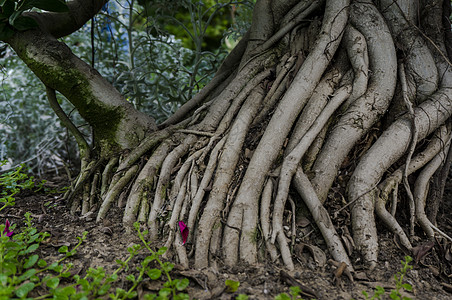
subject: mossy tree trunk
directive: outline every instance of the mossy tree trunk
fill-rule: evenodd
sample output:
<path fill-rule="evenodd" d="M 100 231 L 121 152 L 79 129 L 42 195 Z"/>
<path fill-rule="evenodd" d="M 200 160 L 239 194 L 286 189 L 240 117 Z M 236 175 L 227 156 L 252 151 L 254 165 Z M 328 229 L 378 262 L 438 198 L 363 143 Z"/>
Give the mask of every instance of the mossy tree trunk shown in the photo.
<path fill-rule="evenodd" d="M 197 95 L 157 128 L 152 119 L 139 113 L 94 70 L 72 54 L 66 46 L 56 40 L 62 33 L 67 34 L 89 18 L 100 8 L 101 0 L 86 15 L 74 6 L 70 14 L 81 15 L 77 24 L 66 25 L 65 30 L 53 30 L 42 15 L 35 14 L 41 29 L 18 33 L 7 41 L 50 90 L 58 90 L 71 101 L 94 130 L 97 148 L 91 150 L 70 195 L 73 212 L 85 213 L 98 206 L 97 220 L 102 222 L 114 202 L 124 208 L 124 224 L 130 227 L 136 220 L 148 226 L 150 239 L 162 240 L 181 264 L 188 267 L 191 260 L 198 269 L 216 264 L 219 257 L 229 266 L 242 261 L 252 264 L 262 260 L 282 261 L 289 270 L 295 267 L 290 245 L 294 230 L 285 230 L 284 221 L 304 203 L 322 234 L 333 258 L 353 268 L 348 255 L 352 250 L 337 233 L 337 215 L 350 216 L 354 245 L 370 268 L 375 267 L 378 255 L 377 218 L 381 220 L 407 250 L 412 250 L 417 225 L 423 230 L 424 238 L 431 239 L 435 236 L 450 239 L 425 213 L 429 182 L 443 165 L 450 145 L 452 102 L 451 54 L 446 46 L 451 44 L 449 19 L 450 1 L 380 0 L 291 1 L 261 0 L 256 3 L 252 27 L 226 59 L 211 82 Z M 177 225 L 178 220 L 187 223 L 190 233 L 187 244 L 182 245 Z M 326 206 L 342 208 L 331 215 Z"/>

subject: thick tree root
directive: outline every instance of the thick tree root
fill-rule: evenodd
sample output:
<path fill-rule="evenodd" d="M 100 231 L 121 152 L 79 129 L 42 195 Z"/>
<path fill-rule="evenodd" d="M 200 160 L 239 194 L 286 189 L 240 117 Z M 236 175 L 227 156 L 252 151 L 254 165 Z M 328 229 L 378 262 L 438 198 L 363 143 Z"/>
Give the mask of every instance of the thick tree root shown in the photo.
<path fill-rule="evenodd" d="M 297 268 L 292 253 L 297 229 L 295 221 L 302 201 L 306 205 L 334 260 L 347 265 L 350 272 L 354 269 L 349 257 L 354 243 L 369 268 L 376 267 L 378 255 L 377 216 L 408 251 L 413 249 L 415 227 L 418 223 L 430 240 L 437 235 L 452 239 L 427 218 L 425 210 L 430 179 L 443 163 L 450 141 L 450 117 L 452 113 L 452 69 L 409 25 L 417 12 L 403 2 L 381 1 L 386 10 L 379 9 L 372 1 L 326 1 L 322 23 L 306 22 L 306 16 L 319 14 L 321 1 L 300 1 L 291 9 L 279 3 L 258 2 L 256 10 L 262 14 L 210 84 L 156 131 L 145 138 L 133 149 L 112 157 L 105 157 L 100 163 L 93 160 L 83 167 L 70 195 L 83 191 L 83 200 L 72 202 L 72 211 L 79 209 L 86 215 L 98 207 L 97 221 L 103 221 L 116 201 L 125 206 L 123 220 L 128 230 L 136 220 L 149 228 L 149 240 L 158 241 L 168 247 L 167 258 L 176 258 L 182 267 L 215 268 L 220 261 L 231 267 L 241 262 L 254 264 L 267 257 L 291 270 Z M 335 227 L 336 216 L 345 210 L 351 211 L 353 242 L 345 247 Z M 331 217 L 325 205 L 338 201 L 331 192 L 331 186 L 349 202 Z M 398 202 L 406 194 L 397 192 L 402 182 L 409 197 L 411 189 L 408 179 L 416 180 L 408 208 Z M 188 240 L 183 244 L 178 224 L 182 220 L 189 228 Z M 405 208 L 410 213 L 409 236 L 400 215 Z M 277 6 L 272 13 L 285 16 L 277 20 L 266 10 L 273 5 Z M 444 46 L 434 37 L 436 51 Z M 285 226 L 288 219 L 291 225 L 290 234 Z"/>

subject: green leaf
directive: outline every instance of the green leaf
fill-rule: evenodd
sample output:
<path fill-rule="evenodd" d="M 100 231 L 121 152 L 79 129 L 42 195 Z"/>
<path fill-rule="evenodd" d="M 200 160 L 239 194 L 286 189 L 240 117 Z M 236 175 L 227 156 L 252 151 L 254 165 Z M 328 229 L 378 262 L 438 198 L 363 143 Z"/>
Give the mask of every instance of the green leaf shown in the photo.
<path fill-rule="evenodd" d="M 162 271 L 159 269 L 154 268 L 148 271 L 147 272 L 148 275 L 150 279 L 155 280 L 159 279 L 161 275 Z"/>
<path fill-rule="evenodd" d="M 15 293 L 17 297 L 22 298 L 26 297 L 28 293 L 34 289 L 35 285 L 35 284 L 31 282 L 29 282 L 22 284 L 15 292 Z"/>
<path fill-rule="evenodd" d="M 275 300 L 291 300 L 291 297 L 285 293 L 282 293 L 278 295 L 275 298 Z"/>
<path fill-rule="evenodd" d="M 403 284 L 402 286 L 405 290 L 410 291 L 412 291 L 412 286 L 411 285 L 407 283 L 408 284 Z"/>
<path fill-rule="evenodd" d="M 127 297 L 129 299 L 137 298 L 137 292 L 136 291 L 132 291 Z"/>
<path fill-rule="evenodd" d="M 36 274 L 36 270 L 34 269 L 30 269 L 28 270 L 19 277 L 19 280 L 22 281 L 23 281 L 31 277 Z"/>
<path fill-rule="evenodd" d="M 99 295 L 103 295 L 107 293 L 111 286 L 110 284 L 106 284 L 104 285 L 99 289 L 98 294 Z"/>
<path fill-rule="evenodd" d="M 46 281 L 46 286 L 50 288 L 51 289 L 56 289 L 58 286 L 60 281 L 58 277 L 53 277 Z"/>
<path fill-rule="evenodd" d="M 167 251 L 167 248 L 166 247 L 162 247 L 157 251 L 157 255 L 161 256 L 162 255 Z"/>
<path fill-rule="evenodd" d="M 174 299 L 177 300 L 190 300 L 190 296 L 188 294 L 184 293 L 179 293 L 178 295 L 177 293 Z M 240 298 L 243 300 L 247 300 L 249 298 Z M 239 299 L 238 297 L 235 299 Z"/>
<path fill-rule="evenodd" d="M 75 288 L 71 286 L 66 286 L 68 287 L 60 288 L 56 289 L 54 295 L 55 295 L 54 299 L 69 299 L 70 294 L 71 295 L 75 295 L 77 291 L 76 290 Z"/>
<path fill-rule="evenodd" d="M 239 286 L 240 286 L 240 282 L 228 279 L 228 280 L 225 281 L 226 288 L 226 292 L 231 293 L 232 293 L 236 292 Z"/>
<path fill-rule="evenodd" d="M 164 262 L 162 268 L 165 272 L 169 273 L 174 267 L 174 264 L 168 262 Z"/>
<path fill-rule="evenodd" d="M 299 295 L 301 291 L 300 287 L 296 286 L 292 286 L 291 288 L 290 286 L 291 294 L 294 298 Z"/>
<path fill-rule="evenodd" d="M 31 245 L 27 248 L 26 253 L 30 253 L 33 252 L 38 249 L 39 245 L 40 244 L 33 244 Z"/>
<path fill-rule="evenodd" d="M 39 259 L 38 264 L 39 267 L 41 268 L 45 268 L 47 266 L 47 262 L 45 260 L 41 259 Z"/>
<path fill-rule="evenodd" d="M 59 254 L 60 253 L 66 253 L 70 250 L 68 250 L 68 246 L 64 245 L 62 246 L 58 249 Z"/>
<path fill-rule="evenodd" d="M 27 269 L 30 268 L 38 261 L 39 257 L 39 256 L 35 254 L 35 255 L 30 256 L 25 262 L 23 266 L 23 267 Z"/>
<path fill-rule="evenodd" d="M 183 279 L 175 281 L 176 281 L 175 286 L 178 291 L 182 291 L 186 289 L 189 284 L 189 280 L 187 278 L 183 278 Z"/>
<path fill-rule="evenodd" d="M 126 280 L 128 280 L 134 282 L 136 281 L 135 276 L 132 274 L 130 274 L 126 276 Z"/>
<path fill-rule="evenodd" d="M 162 297 L 166 297 L 170 296 L 172 291 L 171 290 L 170 288 L 163 288 L 159 290 L 159 296 Z"/>

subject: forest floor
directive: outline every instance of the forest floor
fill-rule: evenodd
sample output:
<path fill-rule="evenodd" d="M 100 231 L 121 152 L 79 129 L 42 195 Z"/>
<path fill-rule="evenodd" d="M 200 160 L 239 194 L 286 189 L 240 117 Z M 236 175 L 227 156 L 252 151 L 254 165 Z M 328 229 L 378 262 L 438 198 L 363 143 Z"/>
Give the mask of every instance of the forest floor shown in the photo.
<path fill-rule="evenodd" d="M 191 299 L 235 299 L 240 294 L 245 294 L 251 299 L 274 299 L 277 294 L 290 292 L 290 286 L 299 285 L 313 289 L 318 299 L 365 299 L 361 291 L 367 291 L 371 296 L 376 286 L 382 286 L 386 292 L 382 299 L 390 299 L 390 291 L 396 288 L 394 276 L 402 267 L 401 262 L 407 254 L 402 251 L 393 240 L 393 236 L 381 227 L 379 263 L 376 269 L 370 272 L 356 268 L 353 282 L 344 274 L 340 276 L 336 266 L 329 261 L 329 255 L 319 233 L 308 221 L 297 229 L 311 232 L 310 238 L 303 240 L 303 245 L 298 238 L 295 245 L 296 268 L 293 272 L 285 273 L 281 265 L 269 263 L 256 266 L 240 266 L 232 269 L 221 266 L 204 270 L 182 270 L 177 264 L 171 273 L 174 278 L 187 278 L 191 281 L 187 291 Z M 101 224 L 96 223 L 94 216 L 82 218 L 70 215 L 61 195 L 42 192 L 24 192 L 17 197 L 15 206 L 7 208 L 0 213 L 0 219 L 6 218 L 20 227 L 26 212 L 30 212 L 34 218 L 34 225 L 41 231 L 50 232 L 50 237 L 36 250 L 48 263 L 62 258 L 57 249 L 62 245 L 75 246 L 84 231 L 88 232 L 87 238 L 77 250 L 77 254 L 67 260 L 75 265 L 71 274 L 84 274 L 89 267 L 103 267 L 106 271 L 111 273 L 118 268 L 117 259 L 125 260 L 129 253 L 127 248 L 140 241 L 137 235 L 127 234 L 121 223 L 121 209 L 115 208 L 110 212 L 107 219 Z M 421 253 L 411 264 L 414 268 L 408 271 L 403 281 L 413 287 L 412 292 L 404 292 L 403 295 L 415 299 L 452 299 L 451 262 L 451 244 L 437 241 L 434 246 Z M 440 227 L 446 232 L 452 233 L 452 203 L 445 203 L 438 217 Z M 145 293 L 155 293 L 163 286 L 161 282 L 145 281 L 136 288 L 140 296 Z M 63 178 L 53 177 L 46 184 L 51 190 L 69 184 Z M 228 279 L 240 282 L 237 292 L 228 293 L 224 282 Z M 136 272 L 136 267 L 145 256 L 137 254 L 130 263 L 131 267 L 128 272 Z M 123 279 L 115 283 L 116 287 L 127 288 L 128 282 Z M 359 266 L 356 250 L 350 258 Z M 450 202 L 452 192 L 449 186 L 445 198 Z M 425 246 L 425 240 L 420 239 L 418 243 Z M 305 294 L 304 299 L 312 298 Z"/>

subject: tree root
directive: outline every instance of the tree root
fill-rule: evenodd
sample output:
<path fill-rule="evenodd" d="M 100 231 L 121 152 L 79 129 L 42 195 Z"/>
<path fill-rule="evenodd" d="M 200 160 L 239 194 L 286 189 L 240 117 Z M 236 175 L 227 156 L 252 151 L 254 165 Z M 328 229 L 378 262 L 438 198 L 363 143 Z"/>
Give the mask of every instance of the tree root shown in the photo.
<path fill-rule="evenodd" d="M 400 243 L 409 251 L 414 247 L 397 218 L 402 207 L 398 202 L 398 186 L 403 182 L 409 196 L 408 176 L 417 176 L 413 196 L 410 202 L 410 236 L 413 238 L 416 218 L 429 239 L 438 234 L 451 240 L 426 217 L 425 205 L 430 179 L 443 162 L 451 128 L 445 124 L 452 114 L 452 76 L 448 67 L 429 51 L 424 42 L 415 35 L 405 35 L 409 21 L 393 24 L 394 19 L 406 18 L 413 21 L 412 11 L 388 1 L 380 1 L 388 6 L 384 19 L 371 0 L 353 1 L 327 1 L 321 29 L 312 24 L 307 28 L 304 16 L 319 8 L 320 1 L 304 1 L 296 4 L 284 19 L 274 21 L 269 13 L 257 21 L 237 50 L 217 74 L 211 84 L 166 122 L 160 126 L 161 130 L 150 134 L 135 149 L 122 151 L 119 157 L 105 157 L 101 163 L 92 161 L 85 165 L 75 182 L 70 198 L 83 189 L 82 202 L 73 201 L 72 210 L 80 209 L 84 215 L 100 205 L 97 221 L 104 219 L 113 202 L 125 203 L 123 222 L 129 231 L 135 221 L 148 224 L 150 240 L 161 242 L 169 249 L 165 254 L 169 260 L 176 256 L 182 267 L 188 268 L 192 257 L 196 268 L 217 267 L 218 256 L 230 267 L 240 262 L 254 264 L 268 255 L 273 262 L 282 262 L 289 271 L 295 268 L 292 254 L 296 231 L 295 216 L 297 204 L 289 197 L 292 184 L 310 212 L 334 260 L 347 265 L 348 271 L 354 270 L 349 257 L 352 248 L 345 248 L 324 205 L 333 182 L 337 192 L 344 196 L 346 187 L 348 204 L 335 213 L 351 208 L 354 243 L 371 269 L 377 264 L 378 248 L 375 214 L 400 239 Z M 397 32 L 398 45 L 407 57 L 400 60 L 398 77 L 396 53 L 391 32 Z M 188 241 L 183 243 L 178 226 L 179 221 L 186 223 L 189 229 Z M 418 66 L 416 55 L 422 55 L 433 67 Z M 286 233 L 283 225 L 291 217 L 291 235 Z M 280 4 L 262 1 L 257 10 Z M 387 111 L 391 103 L 399 113 L 410 112 L 404 115 Z M 316 43 L 310 43 L 308 33 L 315 35 Z M 374 127 L 386 128 L 380 136 Z M 390 212 L 385 208 L 389 201 L 391 206 Z M 302 41 L 296 40 L 305 34 Z"/>

